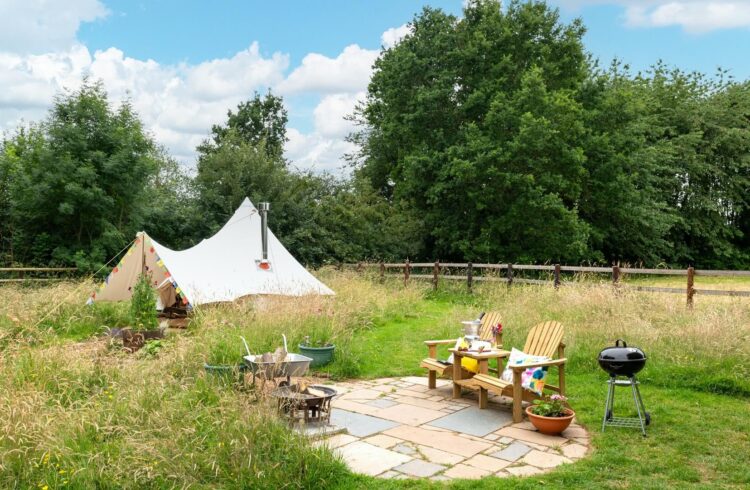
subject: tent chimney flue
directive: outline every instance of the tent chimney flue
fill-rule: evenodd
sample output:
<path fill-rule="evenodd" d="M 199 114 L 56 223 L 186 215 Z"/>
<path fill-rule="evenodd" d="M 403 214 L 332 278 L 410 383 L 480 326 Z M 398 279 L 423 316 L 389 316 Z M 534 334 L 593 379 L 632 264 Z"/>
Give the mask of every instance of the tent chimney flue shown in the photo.
<path fill-rule="evenodd" d="M 262 261 L 268 263 L 268 230 L 267 219 L 268 212 L 270 208 L 270 203 L 266 202 L 260 202 L 259 205 L 259 209 L 261 220 L 261 229 L 262 251 Z"/>

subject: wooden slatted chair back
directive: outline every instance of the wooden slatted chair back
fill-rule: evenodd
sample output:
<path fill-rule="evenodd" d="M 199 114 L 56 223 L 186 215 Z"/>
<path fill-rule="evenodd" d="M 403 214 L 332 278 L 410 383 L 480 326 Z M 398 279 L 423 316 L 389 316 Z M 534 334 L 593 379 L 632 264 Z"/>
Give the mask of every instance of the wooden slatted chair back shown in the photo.
<path fill-rule="evenodd" d="M 528 334 L 526 343 L 523 350 L 527 354 L 552 358 L 556 356 L 558 348 L 562 341 L 564 330 L 561 323 L 554 321 L 548 321 L 540 324 L 533 327 Z"/>
<path fill-rule="evenodd" d="M 478 332 L 480 339 L 490 341 L 494 340 L 494 336 L 492 332 L 492 328 L 498 324 L 502 322 L 502 318 L 499 312 L 487 312 L 482 318 L 482 322 L 480 326 L 479 332 Z"/>

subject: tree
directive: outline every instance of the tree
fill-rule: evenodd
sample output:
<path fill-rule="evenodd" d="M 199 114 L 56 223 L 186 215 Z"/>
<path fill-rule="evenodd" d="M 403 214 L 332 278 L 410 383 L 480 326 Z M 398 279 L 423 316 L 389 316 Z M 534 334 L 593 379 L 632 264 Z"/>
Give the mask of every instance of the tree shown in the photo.
<path fill-rule="evenodd" d="M 4 192 L 9 196 L 4 212 L 10 219 L 5 229 L 12 228 L 13 260 L 18 263 L 57 264 L 75 264 L 85 269 L 100 264 L 123 247 L 141 226 L 145 205 L 142 199 L 144 189 L 158 168 L 156 147 L 127 101 L 114 110 L 101 84 L 84 79 L 81 89 L 57 96 L 47 119 L 40 124 L 21 129 L 4 142 L 0 165 L 3 169 L 0 175 L 6 176 Z"/>
<path fill-rule="evenodd" d="M 563 26 L 556 11 L 543 4 L 511 2 L 504 11 L 498 1 L 486 0 L 468 3 L 462 20 L 427 7 L 410 25 L 410 33 L 397 46 L 383 52 L 376 62 L 365 105 L 360 109 L 360 122 L 365 128 L 355 139 L 363 145 L 359 174 L 390 200 L 407 203 L 423 216 L 428 233 L 426 253 L 432 257 L 498 260 L 578 260 L 586 255 L 588 227 L 579 217 L 577 208 L 585 175 L 583 145 L 585 130 L 580 121 L 581 109 L 574 92 L 586 75 L 587 64 L 581 40 L 584 30 L 579 21 Z"/>
<path fill-rule="evenodd" d="M 197 150 L 202 154 L 206 154 L 221 145 L 222 141 L 232 133 L 234 137 L 238 137 L 248 143 L 257 145 L 263 142 L 265 150 L 269 157 L 282 158 L 284 146 L 287 140 L 286 135 L 287 111 L 284 106 L 282 98 L 275 96 L 269 91 L 264 98 L 256 92 L 252 99 L 239 103 L 236 112 L 228 110 L 226 125 L 213 125 L 211 132 L 211 138 L 203 143 Z"/>

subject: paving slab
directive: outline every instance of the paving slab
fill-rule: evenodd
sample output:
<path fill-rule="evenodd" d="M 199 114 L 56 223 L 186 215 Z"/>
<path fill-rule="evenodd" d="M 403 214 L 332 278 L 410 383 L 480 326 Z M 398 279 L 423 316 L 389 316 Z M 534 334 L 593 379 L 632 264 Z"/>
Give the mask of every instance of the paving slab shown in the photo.
<path fill-rule="evenodd" d="M 576 427 L 571 426 L 564 431 L 561 435 L 562 436 L 569 439 L 576 438 L 588 438 L 589 436 L 587 432 L 583 428 L 579 426 L 574 426 Z"/>
<path fill-rule="evenodd" d="M 377 434 L 362 440 L 365 442 L 384 448 L 390 448 L 404 441 L 392 437 L 385 435 L 381 434 Z"/>
<path fill-rule="evenodd" d="M 393 468 L 395 470 L 406 474 L 410 476 L 423 478 L 431 476 L 445 469 L 445 466 L 424 461 L 422 460 L 416 459 Z"/>
<path fill-rule="evenodd" d="M 355 412 L 367 415 L 372 415 L 376 413 L 379 409 L 375 407 L 368 405 L 365 403 L 361 403 L 348 400 L 335 399 L 331 402 L 331 406 L 335 409 L 341 409 L 353 412 Z"/>
<path fill-rule="evenodd" d="M 480 437 L 485 436 L 503 427 L 512 423 L 512 414 L 505 411 L 496 410 L 491 408 L 481 409 L 477 407 L 470 407 L 432 421 L 428 424 L 430 425 Z"/>
<path fill-rule="evenodd" d="M 536 450 L 532 450 L 521 459 L 520 462 L 542 468 L 553 468 L 562 464 L 571 462 L 571 460 L 562 456 L 548 452 L 544 452 Z"/>
<path fill-rule="evenodd" d="M 425 408 L 436 410 L 441 410 L 445 408 L 445 403 L 436 402 L 421 398 L 417 398 L 410 396 L 396 396 L 395 399 L 400 403 L 404 403 Z"/>
<path fill-rule="evenodd" d="M 417 398 L 421 398 L 426 399 L 431 397 L 432 395 L 429 393 L 411 390 L 412 389 L 403 388 L 398 390 L 393 394 L 399 396 Z"/>
<path fill-rule="evenodd" d="M 434 431 L 429 430 L 418 427 L 411 427 L 402 425 L 385 431 L 386 436 L 387 435 L 448 452 L 462 456 L 469 457 L 481 452 L 493 446 L 486 442 L 479 442 L 463 438 L 452 432 Z"/>
<path fill-rule="evenodd" d="M 392 421 L 386 420 L 380 418 L 339 409 L 333 409 L 331 413 L 331 423 L 346 428 L 349 434 L 359 437 L 364 437 L 378 433 L 398 426 L 399 424 Z"/>
<path fill-rule="evenodd" d="M 381 396 L 382 392 L 380 391 L 367 388 L 364 388 L 351 391 L 345 394 L 340 397 L 341 399 L 352 400 L 372 400 L 377 398 Z"/>
<path fill-rule="evenodd" d="M 330 424 L 324 422 L 320 423 L 316 422 L 310 422 L 304 425 L 295 425 L 294 430 L 299 433 L 311 438 L 320 438 L 342 433 L 346 433 L 346 428 Z"/>
<path fill-rule="evenodd" d="M 557 436 L 551 436 L 539 433 L 539 432 L 522 429 L 511 427 L 506 427 L 497 432 L 499 435 L 521 440 L 549 447 L 562 445 L 568 441 L 566 438 Z"/>
<path fill-rule="evenodd" d="M 383 409 L 378 409 L 377 413 L 377 417 L 413 426 L 418 426 L 441 417 L 445 416 L 445 413 L 439 411 L 406 404 L 398 404 L 398 405 Z"/>
<path fill-rule="evenodd" d="M 411 456 L 415 456 L 418 452 L 413 448 L 405 444 L 399 444 L 389 449 L 393 451 Z"/>
<path fill-rule="evenodd" d="M 418 445 L 417 448 L 420 454 L 421 454 L 428 460 L 435 463 L 445 465 L 454 465 L 462 461 L 465 457 L 430 447 L 421 445 Z"/>
<path fill-rule="evenodd" d="M 496 472 L 506 467 L 511 464 L 510 462 L 481 454 L 478 454 L 464 461 L 465 464 L 479 468 L 491 472 Z"/>
<path fill-rule="evenodd" d="M 457 464 L 443 473 L 446 477 L 460 479 L 480 479 L 491 474 L 489 471 L 484 470 L 465 464 Z"/>
<path fill-rule="evenodd" d="M 328 447 L 332 449 L 345 445 L 358 440 L 358 438 L 347 434 L 339 434 L 326 439 L 319 440 L 314 442 L 313 445 L 317 447 L 324 446 Z"/>
<path fill-rule="evenodd" d="M 388 408 L 394 406 L 399 403 L 395 401 L 382 398 L 372 400 L 366 403 L 367 405 L 372 406 L 378 408 Z"/>
<path fill-rule="evenodd" d="M 521 466 L 509 467 L 504 470 L 514 476 L 529 476 L 541 473 L 545 470 L 527 465 L 523 465 Z"/>
<path fill-rule="evenodd" d="M 573 443 L 565 445 L 561 448 L 564 456 L 574 459 L 578 459 L 586 455 L 588 449 L 586 446 L 579 444 Z"/>
<path fill-rule="evenodd" d="M 412 459 L 408 456 L 385 449 L 361 441 L 357 441 L 340 447 L 336 450 L 352 471 L 372 476 L 378 475 L 395 467 L 405 463 Z"/>
<path fill-rule="evenodd" d="M 513 462 L 524 456 L 533 449 L 524 444 L 520 442 L 514 442 L 502 450 L 490 454 L 492 457 L 502 459 L 511 462 Z"/>

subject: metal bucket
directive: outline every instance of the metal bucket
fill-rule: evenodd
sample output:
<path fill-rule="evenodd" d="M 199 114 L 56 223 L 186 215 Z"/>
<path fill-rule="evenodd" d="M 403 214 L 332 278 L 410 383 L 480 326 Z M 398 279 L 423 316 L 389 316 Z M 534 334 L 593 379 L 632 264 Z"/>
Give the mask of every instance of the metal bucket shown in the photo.
<path fill-rule="evenodd" d="M 480 320 L 472 320 L 470 321 L 464 321 L 460 322 L 464 325 L 464 334 L 471 336 L 477 336 L 481 322 Z"/>

